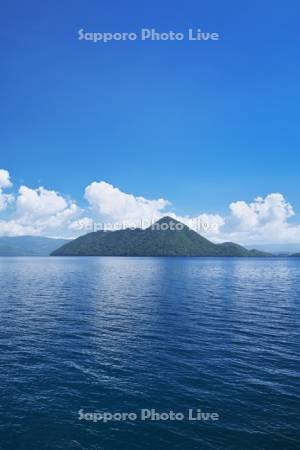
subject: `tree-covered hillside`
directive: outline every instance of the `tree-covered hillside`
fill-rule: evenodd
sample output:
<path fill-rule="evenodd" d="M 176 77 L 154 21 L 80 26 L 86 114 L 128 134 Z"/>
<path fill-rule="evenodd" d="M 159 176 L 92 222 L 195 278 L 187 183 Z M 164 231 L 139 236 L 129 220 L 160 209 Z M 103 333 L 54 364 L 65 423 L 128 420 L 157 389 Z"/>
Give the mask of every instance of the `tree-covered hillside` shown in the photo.
<path fill-rule="evenodd" d="M 161 219 L 152 226 L 144 230 L 140 229 L 129 229 L 114 231 L 97 231 L 78 238 L 64 245 L 52 253 L 53 256 L 267 256 L 267 254 L 259 251 L 248 250 L 243 247 L 233 243 L 215 244 L 205 238 L 169 216 Z"/>

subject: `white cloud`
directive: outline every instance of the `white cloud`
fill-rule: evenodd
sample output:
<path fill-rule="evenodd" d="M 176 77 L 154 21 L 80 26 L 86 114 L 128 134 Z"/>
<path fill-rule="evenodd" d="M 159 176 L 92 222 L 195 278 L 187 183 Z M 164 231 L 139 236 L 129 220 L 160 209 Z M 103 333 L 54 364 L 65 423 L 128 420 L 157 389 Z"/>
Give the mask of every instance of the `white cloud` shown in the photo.
<path fill-rule="evenodd" d="M 244 244 L 283 243 L 296 243 L 300 242 L 300 225 L 290 223 L 289 220 L 295 213 L 292 206 L 284 197 L 281 193 L 273 193 L 268 195 L 264 198 L 260 197 L 255 198 L 253 202 L 247 203 L 243 201 L 232 202 L 229 207 L 230 211 L 230 215 L 225 220 L 224 226 L 220 231 L 220 238 L 235 241 Z"/>
<path fill-rule="evenodd" d="M 202 213 L 195 216 L 182 216 L 167 210 L 171 203 L 163 198 L 155 199 L 150 199 L 126 193 L 106 182 L 93 182 L 86 187 L 84 195 L 89 207 L 84 210 L 79 208 L 75 202 L 55 191 L 40 187 L 35 189 L 22 185 L 16 197 L 2 190 L 12 187 L 9 171 L 1 169 L 0 174 L 0 212 L 6 215 L 5 219 L 0 220 L 0 235 L 23 235 L 68 236 L 72 233 L 82 234 L 92 231 L 93 227 L 97 228 L 99 224 L 107 224 L 119 227 L 123 225 L 129 226 L 136 225 L 145 227 L 164 216 L 168 215 L 184 223 L 201 234 L 215 242 L 233 241 L 244 245 L 267 244 L 300 243 L 300 224 L 290 220 L 295 214 L 292 206 L 281 193 L 272 193 L 264 197 L 258 197 L 249 203 L 243 200 L 232 202 L 229 206 L 228 215 Z M 15 207 L 6 208 L 10 204 Z"/>
<path fill-rule="evenodd" d="M 42 233 L 42 229 L 40 229 L 35 226 L 27 225 L 23 225 L 16 220 L 12 219 L 8 220 L 0 220 L 0 236 L 14 236 L 35 235 L 41 235 Z"/>
<path fill-rule="evenodd" d="M 14 196 L 11 194 L 5 194 L 3 193 L 1 187 L 0 189 L 0 211 L 2 211 L 6 209 L 8 205 L 12 203 L 14 200 Z"/>
<path fill-rule="evenodd" d="M 141 220 L 148 221 L 155 220 L 161 217 L 165 208 L 170 204 L 168 201 L 161 198 L 156 200 L 148 200 L 143 197 L 125 193 L 108 183 L 103 181 L 99 182 L 94 182 L 85 188 L 85 197 L 92 209 L 100 219 L 116 222 L 124 222 L 134 224 L 134 223 L 139 224 Z"/>
<path fill-rule="evenodd" d="M 3 193 L 3 189 L 6 189 L 12 187 L 12 184 L 10 180 L 10 176 L 8 171 L 4 169 L 0 169 L 0 211 L 2 211 L 6 209 L 9 204 L 13 202 L 14 198 L 12 194 L 9 194 Z"/>
<path fill-rule="evenodd" d="M 11 217 L 6 220 L 0 220 L 0 234 L 3 235 L 50 235 L 65 232 L 69 225 L 81 212 L 75 202 L 69 200 L 53 190 L 48 190 L 43 187 L 39 187 L 36 189 L 32 189 L 26 186 L 22 185 L 19 189 L 15 204 L 15 209 Z M 0 210 L 1 208 L 1 201 L 5 200 L 3 193 L 0 197 Z"/>
<path fill-rule="evenodd" d="M 93 231 L 94 227 L 94 222 L 92 218 L 88 217 L 84 217 L 70 223 L 69 228 L 70 230 L 87 232 L 92 231 Z"/>
<path fill-rule="evenodd" d="M 0 188 L 7 188 L 12 187 L 12 183 L 10 180 L 10 175 L 8 171 L 4 169 L 0 169 Z"/>
<path fill-rule="evenodd" d="M 213 239 L 217 237 L 222 227 L 225 223 L 225 219 L 218 214 L 208 214 L 204 213 L 197 216 L 180 216 L 173 213 L 168 214 L 168 215 L 181 222 L 185 224 L 190 228 L 199 233 L 204 235 L 208 238 Z"/>
<path fill-rule="evenodd" d="M 252 227 L 263 226 L 270 223 L 283 223 L 295 214 L 291 205 L 287 202 L 282 194 L 278 193 L 273 193 L 263 198 L 258 196 L 252 203 L 248 204 L 244 201 L 240 201 L 230 204 L 230 210 L 232 215 L 232 219 L 236 221 L 240 229 Z"/>
<path fill-rule="evenodd" d="M 16 216 L 19 224 L 26 226 L 30 225 L 42 232 L 56 230 L 64 226 L 67 226 L 69 223 L 80 211 L 75 202 L 70 201 L 53 190 L 48 190 L 43 187 L 32 189 L 26 186 L 21 186 L 19 190 L 19 194 L 16 201 Z"/>
<path fill-rule="evenodd" d="M 60 195 L 54 191 L 47 190 L 43 186 L 36 189 L 31 189 L 25 186 L 21 186 L 19 190 L 19 194 L 16 202 L 17 212 L 21 215 L 28 215 L 35 218 L 40 218 L 49 216 L 60 213 L 67 208 L 68 204 L 65 198 Z"/>

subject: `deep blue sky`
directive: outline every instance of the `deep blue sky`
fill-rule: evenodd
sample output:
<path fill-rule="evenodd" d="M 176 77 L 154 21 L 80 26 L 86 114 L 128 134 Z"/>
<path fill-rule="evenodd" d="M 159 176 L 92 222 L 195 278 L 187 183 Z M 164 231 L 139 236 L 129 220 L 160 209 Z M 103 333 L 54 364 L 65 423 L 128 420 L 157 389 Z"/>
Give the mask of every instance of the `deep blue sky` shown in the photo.
<path fill-rule="evenodd" d="M 104 180 L 117 186 L 124 191 L 149 198 L 165 197 L 174 203 L 179 214 L 196 214 L 203 211 L 223 213 L 231 201 L 252 199 L 273 192 L 281 192 L 300 211 L 299 168 L 300 159 L 299 116 L 300 93 L 299 22 L 300 5 L 298 1 L 218 0 L 170 1 L 62 0 L 32 1 L 1 0 L 1 50 L 0 167 L 9 170 L 15 183 L 23 182 L 32 187 L 42 184 L 81 201 L 83 190 L 90 182 Z M 143 27 L 153 27 L 161 31 L 186 31 L 188 27 L 220 32 L 220 42 L 116 42 L 104 45 L 77 41 L 77 32 L 80 27 L 90 31 L 137 31 Z"/>

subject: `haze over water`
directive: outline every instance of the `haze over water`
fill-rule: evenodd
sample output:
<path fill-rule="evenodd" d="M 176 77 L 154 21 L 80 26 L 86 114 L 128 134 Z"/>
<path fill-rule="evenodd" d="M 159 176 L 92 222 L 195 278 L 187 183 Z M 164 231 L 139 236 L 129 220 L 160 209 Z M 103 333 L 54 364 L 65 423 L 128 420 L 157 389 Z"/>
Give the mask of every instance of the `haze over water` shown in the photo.
<path fill-rule="evenodd" d="M 300 258 L 118 258 L 0 258 L 0 381 L 1 397 L 0 448 L 5 450 L 82 449 L 159 449 L 286 450 L 298 448 L 300 436 L 299 430 L 300 390 L 299 382 L 300 318 Z M 176 411 L 187 413 L 189 408 L 219 413 L 219 421 L 131 421 L 102 423 L 78 420 L 78 411 L 138 412 L 143 408 L 154 408 L 160 412 Z"/>

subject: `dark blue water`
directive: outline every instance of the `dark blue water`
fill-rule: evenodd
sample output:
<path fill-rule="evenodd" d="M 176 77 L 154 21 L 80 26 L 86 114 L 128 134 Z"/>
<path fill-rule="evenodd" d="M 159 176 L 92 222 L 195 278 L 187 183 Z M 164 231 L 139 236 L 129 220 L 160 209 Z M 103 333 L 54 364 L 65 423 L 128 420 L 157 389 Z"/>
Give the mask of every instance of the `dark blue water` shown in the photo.
<path fill-rule="evenodd" d="M 300 387 L 299 383 L 300 317 L 300 259 L 117 258 L 0 258 L 0 379 L 1 397 L 0 448 L 5 450 L 82 449 L 189 449 L 284 450 L 300 448 Z M 186 413 L 189 408 L 218 413 L 219 420 L 146 421 L 138 420 L 95 422 L 79 419 L 78 411 L 82 409 L 84 413 L 107 412 L 138 412 L 148 407 L 162 413 L 172 411 Z"/>

